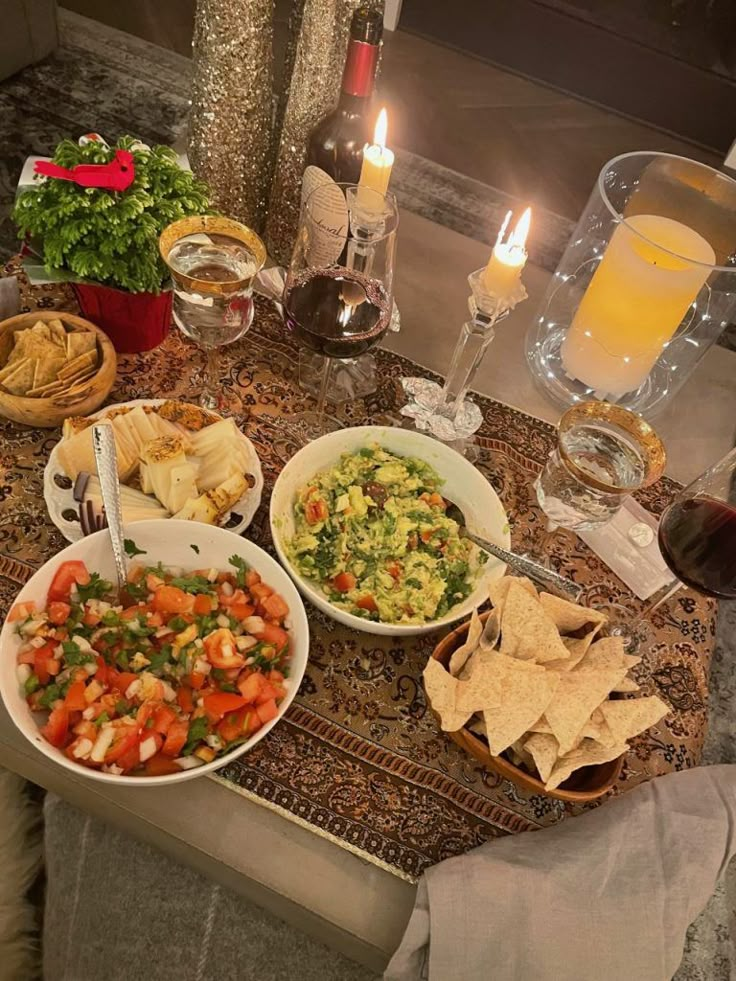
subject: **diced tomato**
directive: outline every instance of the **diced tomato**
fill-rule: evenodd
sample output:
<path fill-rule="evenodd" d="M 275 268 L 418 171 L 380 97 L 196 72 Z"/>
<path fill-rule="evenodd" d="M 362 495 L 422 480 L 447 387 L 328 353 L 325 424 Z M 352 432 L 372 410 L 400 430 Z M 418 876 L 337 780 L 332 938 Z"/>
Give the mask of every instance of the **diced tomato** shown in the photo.
<path fill-rule="evenodd" d="M 253 569 L 246 570 L 245 579 L 246 588 L 250 589 L 252 586 L 261 582 L 261 576 L 257 571 Z"/>
<path fill-rule="evenodd" d="M 356 602 L 356 606 L 361 609 L 373 612 L 377 612 L 378 609 L 376 601 L 372 595 L 369 594 L 360 598 Z"/>
<path fill-rule="evenodd" d="M 211 613 L 213 608 L 213 600 L 209 595 L 201 594 L 194 597 L 193 611 L 195 615 L 201 616 Z"/>
<path fill-rule="evenodd" d="M 149 604 L 138 604 L 125 608 L 120 614 L 121 619 L 125 620 L 129 620 L 137 618 L 145 618 L 147 614 L 151 612 L 152 608 Z"/>
<path fill-rule="evenodd" d="M 60 625 L 66 622 L 71 612 L 71 608 L 69 604 L 61 601 L 54 601 L 49 604 L 47 613 L 49 621 L 56 625 Z"/>
<path fill-rule="evenodd" d="M 65 602 L 69 600 L 72 588 L 75 584 L 84 585 L 88 584 L 91 578 L 84 562 L 77 560 L 70 560 L 61 564 L 53 578 L 48 593 L 48 602 L 61 601 Z"/>
<path fill-rule="evenodd" d="M 40 648 L 34 649 L 34 672 L 38 677 L 41 685 L 47 685 L 52 672 L 55 674 L 59 672 L 59 666 L 53 656 L 55 647 L 55 643 L 46 643 Z M 50 662 L 54 662 L 53 667 Z"/>
<path fill-rule="evenodd" d="M 144 772 L 150 776 L 159 776 L 182 772 L 181 767 L 171 758 L 163 754 L 163 750 L 146 761 L 144 765 Z"/>
<path fill-rule="evenodd" d="M 278 715 L 278 708 L 274 699 L 270 699 L 270 700 L 260 705 L 256 705 L 255 712 L 258 718 L 263 725 L 270 721 Z"/>
<path fill-rule="evenodd" d="M 163 616 L 157 612 L 147 614 L 147 626 L 157 628 L 163 626 Z"/>
<path fill-rule="evenodd" d="M 89 739 L 94 743 L 98 734 L 98 729 L 91 720 L 83 720 L 74 725 L 73 729 L 74 735 Z"/>
<path fill-rule="evenodd" d="M 116 739 L 106 753 L 104 761 L 107 764 L 116 762 L 127 753 L 134 748 L 138 748 L 139 738 L 139 733 L 137 725 L 124 724 L 119 726 L 116 730 Z"/>
<path fill-rule="evenodd" d="M 245 659 L 236 649 L 235 638 L 231 631 L 227 628 L 220 628 L 207 636 L 204 641 L 204 649 L 207 658 L 214 667 L 222 669 L 238 668 L 242 666 Z"/>
<path fill-rule="evenodd" d="M 53 677 L 60 673 L 61 669 L 61 665 L 60 661 L 52 657 L 47 660 L 46 665 L 49 674 Z"/>
<path fill-rule="evenodd" d="M 136 715 L 136 721 L 141 728 L 145 728 L 148 720 L 152 718 L 159 707 L 157 702 L 149 699 L 140 706 Z"/>
<path fill-rule="evenodd" d="M 82 622 L 87 626 L 97 626 L 101 621 L 100 615 L 86 608 L 83 618 Z"/>
<path fill-rule="evenodd" d="M 177 720 L 177 715 L 173 708 L 167 705 L 161 705 L 156 710 L 153 717 L 154 721 L 153 726 L 153 730 L 165 736 L 172 723 Z"/>
<path fill-rule="evenodd" d="M 273 594 L 273 589 L 267 585 L 261 582 L 253 585 L 250 589 L 251 595 L 256 601 L 262 601 Z"/>
<path fill-rule="evenodd" d="M 193 697 L 191 688 L 182 685 L 177 689 L 176 696 L 176 700 L 183 712 L 190 713 L 193 711 L 194 707 Z"/>
<path fill-rule="evenodd" d="M 420 536 L 422 540 L 426 545 L 431 539 L 433 534 L 433 530 L 429 529 L 424 529 L 426 530 L 421 531 Z"/>
<path fill-rule="evenodd" d="M 69 711 L 83 711 L 87 706 L 84 696 L 85 688 L 85 682 L 82 680 L 72 682 L 68 689 L 64 701 L 65 708 Z"/>
<path fill-rule="evenodd" d="M 192 689 L 200 690 L 204 684 L 207 677 L 204 673 L 196 671 L 192 671 L 189 675 L 187 680 Z"/>
<path fill-rule="evenodd" d="M 270 619 L 277 620 L 281 620 L 290 613 L 288 605 L 280 595 L 275 593 L 261 601 L 266 614 Z"/>
<path fill-rule="evenodd" d="M 229 608 L 229 613 L 234 617 L 240 620 L 244 620 L 255 613 L 255 607 L 251 604 L 243 601 L 243 602 L 234 603 Z"/>
<path fill-rule="evenodd" d="M 333 580 L 333 587 L 340 592 L 347 592 L 355 588 L 357 581 L 355 576 L 348 572 L 344 572 L 337 575 Z"/>
<path fill-rule="evenodd" d="M 17 660 L 18 664 L 29 664 L 33 665 L 35 662 L 35 648 L 30 647 L 18 653 Z"/>
<path fill-rule="evenodd" d="M 272 669 L 267 676 L 268 680 L 273 684 L 282 685 L 285 679 L 285 677 L 282 672 L 275 669 Z"/>
<path fill-rule="evenodd" d="M 178 756 L 186 743 L 188 736 L 188 723 L 184 720 L 177 720 L 172 723 L 167 731 L 164 744 L 161 751 L 165 756 L 172 757 Z"/>
<path fill-rule="evenodd" d="M 114 762 L 125 772 L 129 772 L 139 766 L 140 762 L 140 757 L 139 740 L 134 743 Z"/>
<path fill-rule="evenodd" d="M 134 672 L 117 672 L 113 683 L 113 679 L 111 679 L 111 686 L 124 695 L 130 686 L 138 677 Z"/>
<path fill-rule="evenodd" d="M 245 702 L 250 703 L 255 702 L 266 682 L 264 676 L 257 672 L 255 672 L 238 681 L 237 686 Z"/>
<path fill-rule="evenodd" d="M 106 687 L 109 687 L 108 666 L 100 654 L 96 658 L 97 670 L 94 676 L 99 683 Z"/>
<path fill-rule="evenodd" d="M 288 633 L 282 628 L 274 624 L 265 623 L 263 629 L 253 633 L 257 639 L 267 644 L 272 644 L 279 652 L 287 646 L 289 641 Z"/>
<path fill-rule="evenodd" d="M 389 562 L 386 567 L 387 572 L 396 580 L 400 579 L 401 573 L 401 565 L 397 562 Z"/>
<path fill-rule="evenodd" d="M 27 602 L 17 603 L 12 606 L 7 618 L 8 622 L 13 622 L 27 619 L 36 609 L 34 601 L 25 601 Z"/>
<path fill-rule="evenodd" d="M 203 702 L 205 710 L 208 716 L 213 722 L 218 721 L 227 713 L 234 712 L 242 708 L 246 705 L 246 699 L 240 695 L 228 692 L 215 692 L 206 696 Z"/>
<path fill-rule="evenodd" d="M 310 524 L 315 524 L 328 518 L 328 509 L 326 503 L 321 499 L 316 501 L 309 501 L 305 503 L 304 507 L 306 523 Z"/>
<path fill-rule="evenodd" d="M 50 744 L 58 748 L 63 746 L 67 738 L 69 723 L 69 715 L 68 710 L 63 706 L 52 709 L 47 724 L 40 729 L 41 733 Z"/>
<path fill-rule="evenodd" d="M 264 680 L 261 690 L 255 700 L 255 705 L 260 705 L 272 699 L 275 700 L 278 693 L 278 689 L 268 681 Z"/>
<path fill-rule="evenodd" d="M 160 577 L 152 573 L 148 573 L 146 576 L 146 586 L 149 592 L 155 592 L 159 588 L 165 584 L 165 581 Z"/>
<path fill-rule="evenodd" d="M 158 612 L 176 614 L 191 613 L 194 607 L 194 597 L 175 586 L 167 585 L 163 585 L 155 590 L 152 602 L 153 609 Z"/>

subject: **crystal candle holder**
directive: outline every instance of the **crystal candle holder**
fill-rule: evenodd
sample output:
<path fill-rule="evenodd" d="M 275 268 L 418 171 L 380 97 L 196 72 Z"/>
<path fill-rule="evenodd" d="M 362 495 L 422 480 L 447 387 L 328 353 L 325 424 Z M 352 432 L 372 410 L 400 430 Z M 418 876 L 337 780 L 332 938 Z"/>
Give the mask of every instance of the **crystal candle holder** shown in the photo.
<path fill-rule="evenodd" d="M 417 428 L 426 431 L 445 442 L 467 439 L 479 429 L 482 423 L 482 411 L 465 397 L 487 350 L 495 335 L 495 328 L 528 293 L 520 281 L 513 291 L 503 297 L 487 291 L 484 285 L 484 268 L 470 274 L 468 281 L 471 291 L 468 303 L 472 318 L 462 325 L 445 383 L 441 385 L 426 378 L 404 378 L 401 383 L 410 400 L 401 410 L 402 414 L 413 419 Z"/>

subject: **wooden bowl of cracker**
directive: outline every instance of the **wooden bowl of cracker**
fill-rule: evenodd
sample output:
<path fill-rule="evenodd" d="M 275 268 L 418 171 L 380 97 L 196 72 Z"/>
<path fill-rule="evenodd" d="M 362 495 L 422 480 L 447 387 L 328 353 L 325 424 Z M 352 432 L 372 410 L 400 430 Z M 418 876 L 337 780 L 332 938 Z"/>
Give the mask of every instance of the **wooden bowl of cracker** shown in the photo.
<path fill-rule="evenodd" d="M 429 704 L 441 727 L 455 743 L 489 769 L 530 792 L 574 803 L 589 803 L 610 791 L 620 776 L 630 739 L 654 725 L 671 710 L 658 696 L 639 696 L 637 683 L 628 672 L 642 660 L 625 653 L 622 638 L 601 635 L 607 618 L 599 612 L 537 591 L 530 581 L 506 576 L 491 585 L 492 611 L 473 618 L 447 635 L 436 648 L 423 674 Z"/>
<path fill-rule="evenodd" d="M 112 389 L 116 377 L 117 357 L 110 339 L 91 322 L 72 314 L 47 311 L 36 312 L 15 316 L 0 323 L 0 414 L 18 423 L 34 427 L 54 428 L 62 424 L 65 417 L 89 414 L 99 407 Z"/>

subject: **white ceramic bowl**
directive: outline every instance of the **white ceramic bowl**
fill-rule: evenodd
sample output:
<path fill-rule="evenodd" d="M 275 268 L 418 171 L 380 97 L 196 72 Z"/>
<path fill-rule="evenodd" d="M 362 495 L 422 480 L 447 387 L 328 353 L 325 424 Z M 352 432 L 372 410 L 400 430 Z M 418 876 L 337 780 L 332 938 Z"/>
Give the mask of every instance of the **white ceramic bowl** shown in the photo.
<path fill-rule="evenodd" d="M 278 723 L 296 694 L 306 668 L 309 644 L 308 622 L 301 599 L 285 572 L 272 558 L 256 545 L 226 530 L 196 522 L 183 522 L 158 519 L 126 525 L 126 536 L 147 553 L 136 560 L 186 569 L 206 568 L 229 569 L 228 557 L 236 553 L 262 576 L 263 580 L 281 594 L 290 607 L 290 613 L 285 624 L 291 637 L 292 656 L 287 695 L 279 707 L 279 714 L 244 743 L 210 763 L 178 773 L 158 776 L 125 776 L 106 773 L 74 762 L 46 741 L 39 732 L 39 723 L 22 695 L 16 676 L 16 659 L 21 640 L 13 629 L 13 624 L 5 623 L 0 634 L 0 694 L 11 717 L 22 734 L 42 753 L 67 769 L 91 779 L 128 786 L 153 786 L 183 781 L 213 771 L 239 757 L 257 743 Z M 89 569 L 114 582 L 116 577 L 108 531 L 104 530 L 71 544 L 51 559 L 30 579 L 17 596 L 16 602 L 34 600 L 38 609 L 43 607 L 52 577 L 61 563 L 71 559 L 82 559 Z M 200 552 L 196 554 L 190 545 L 196 545 Z"/>
<path fill-rule="evenodd" d="M 335 465 L 343 453 L 356 451 L 370 444 L 376 444 L 399 456 L 413 456 L 430 464 L 445 481 L 440 491 L 462 509 L 469 527 L 477 534 L 508 548 L 511 542 L 506 514 L 498 495 L 481 472 L 454 450 L 432 438 L 413 431 L 376 426 L 366 426 L 347 429 L 325 435 L 304 447 L 283 468 L 275 484 L 270 503 L 270 520 L 273 539 L 279 558 L 294 580 L 302 594 L 321 610 L 337 621 L 355 629 L 375 634 L 395 636 L 423 634 L 465 618 L 488 597 L 488 583 L 504 574 L 506 565 L 491 557 L 483 568 L 473 593 L 440 619 L 420 625 L 399 625 L 369 621 L 335 607 L 319 587 L 299 574 L 286 556 L 284 544 L 294 533 L 293 506 L 298 492 L 317 472 Z"/>

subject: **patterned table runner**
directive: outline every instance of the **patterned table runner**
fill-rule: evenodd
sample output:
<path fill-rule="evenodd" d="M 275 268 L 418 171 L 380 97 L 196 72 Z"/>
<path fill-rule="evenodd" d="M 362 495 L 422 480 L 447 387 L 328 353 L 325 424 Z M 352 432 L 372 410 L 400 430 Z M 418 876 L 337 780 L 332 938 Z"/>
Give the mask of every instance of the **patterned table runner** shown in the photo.
<path fill-rule="evenodd" d="M 282 723 L 247 755 L 219 771 L 218 781 L 411 881 L 439 860 L 464 852 L 492 837 L 550 825 L 581 809 L 525 790 L 484 770 L 440 732 L 425 703 L 420 673 L 439 635 L 404 641 L 355 632 L 340 626 L 307 604 L 311 633 L 309 665 L 297 697 Z M 645 694 L 661 693 L 674 712 L 657 727 L 634 740 L 616 793 L 661 773 L 697 765 L 705 735 L 708 673 L 715 629 L 715 604 L 684 589 L 653 620 L 655 640 L 634 672 Z M 245 337 L 222 352 L 222 386 L 238 388 L 249 413 L 241 424 L 260 454 L 266 483 L 264 500 L 246 536 L 272 552 L 268 522 L 269 491 L 282 467 L 298 448 L 289 428 L 289 416 L 312 404 L 296 383 L 298 352 L 271 306 L 259 301 L 255 325 Z M 67 543 L 47 518 L 42 489 L 43 470 L 59 431 L 26 429 L 0 419 L 0 604 L 4 613 L 22 581 Z M 475 396 L 485 418 L 477 440 L 478 466 L 499 493 L 511 520 L 513 548 L 530 551 L 543 526 L 532 483 L 554 442 L 554 427 L 487 398 Z M 191 379 L 200 358 L 193 346 L 174 331 L 158 351 L 121 357 L 111 403 L 146 397 L 196 398 Z M 634 612 L 641 604 L 576 536 L 560 530 L 553 540 L 554 562 L 584 587 L 584 602 L 590 605 L 615 602 Z M 431 373 L 396 355 L 380 351 L 380 390 L 367 400 L 343 406 L 339 413 L 347 426 L 395 420 L 403 400 L 399 380 L 404 374 Z M 23 283 L 26 307 L 77 311 L 71 293 L 59 286 L 31 289 Z M 665 479 L 638 497 L 645 507 L 658 514 L 668 502 L 676 485 Z"/>

